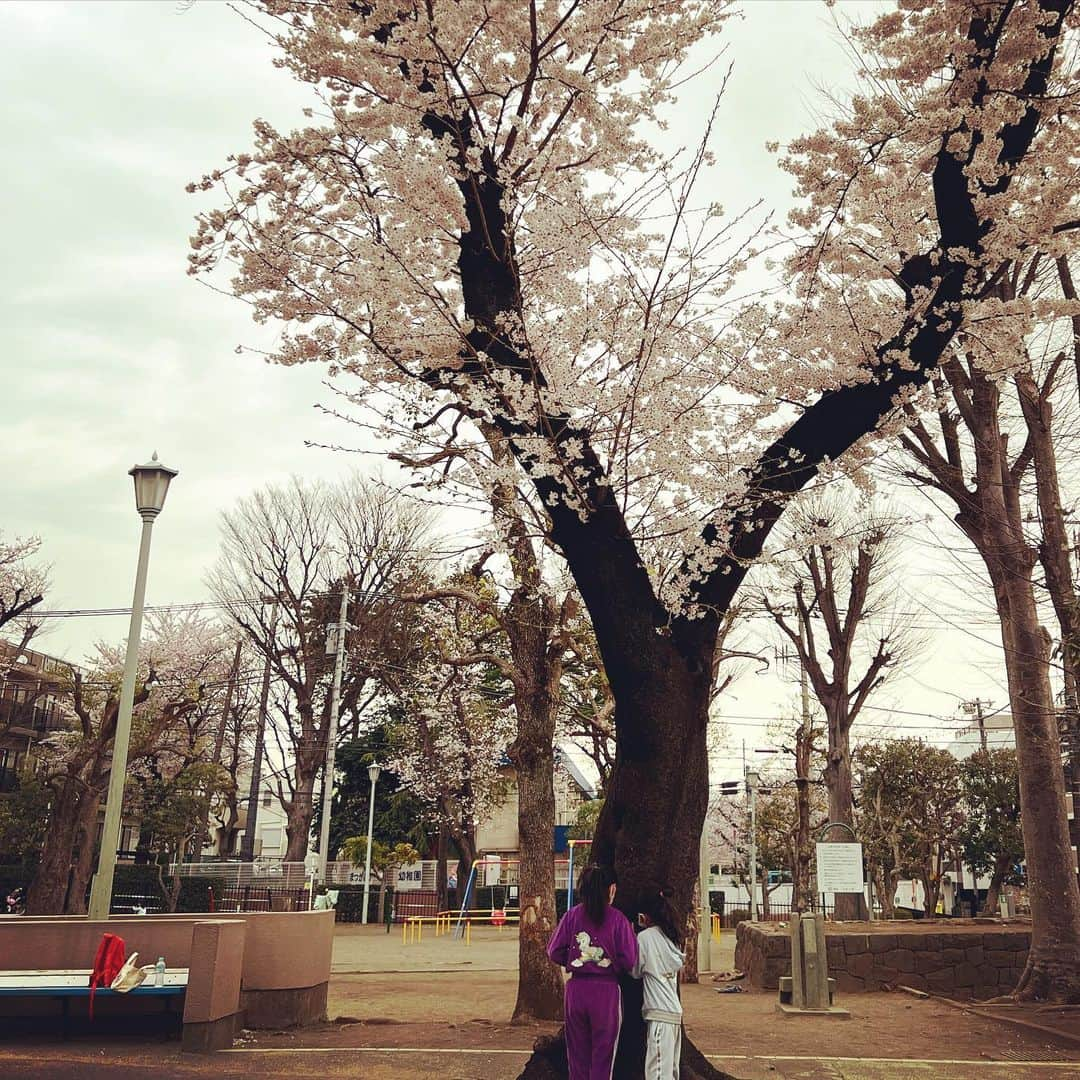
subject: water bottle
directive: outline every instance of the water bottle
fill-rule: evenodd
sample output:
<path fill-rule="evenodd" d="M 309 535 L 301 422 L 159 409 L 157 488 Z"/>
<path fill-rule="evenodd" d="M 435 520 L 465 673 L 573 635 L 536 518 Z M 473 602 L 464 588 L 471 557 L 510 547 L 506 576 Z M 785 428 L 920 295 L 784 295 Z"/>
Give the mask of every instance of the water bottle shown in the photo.
<path fill-rule="evenodd" d="M 157 987 L 163 987 L 166 968 L 164 957 L 159 957 L 155 965 L 154 985 Z"/>

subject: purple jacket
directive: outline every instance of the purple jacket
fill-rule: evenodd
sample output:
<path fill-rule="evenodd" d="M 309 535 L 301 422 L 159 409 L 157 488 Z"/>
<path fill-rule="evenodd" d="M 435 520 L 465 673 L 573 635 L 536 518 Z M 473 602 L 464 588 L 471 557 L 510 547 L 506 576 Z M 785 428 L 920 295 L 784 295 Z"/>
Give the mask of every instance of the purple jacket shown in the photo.
<path fill-rule="evenodd" d="M 637 941 L 631 923 L 619 910 L 609 905 L 605 910 L 603 921 L 599 926 L 590 919 L 583 904 L 577 904 L 562 919 L 547 947 L 548 958 L 563 967 L 574 977 L 601 977 L 614 978 L 633 969 L 638 959 Z"/>

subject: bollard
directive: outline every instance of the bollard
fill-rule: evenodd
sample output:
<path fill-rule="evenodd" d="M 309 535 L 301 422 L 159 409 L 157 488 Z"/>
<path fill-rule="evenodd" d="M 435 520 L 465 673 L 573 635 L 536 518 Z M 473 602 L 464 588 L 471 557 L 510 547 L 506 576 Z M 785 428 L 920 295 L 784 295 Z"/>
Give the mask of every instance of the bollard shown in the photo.
<path fill-rule="evenodd" d="M 804 913 L 793 915 L 789 928 L 791 943 L 791 976 L 780 978 L 780 996 L 776 1007 L 784 1016 L 813 1015 L 849 1018 L 851 1014 L 846 1010 L 832 1005 L 833 980 L 829 979 L 824 918 L 822 914 Z"/>

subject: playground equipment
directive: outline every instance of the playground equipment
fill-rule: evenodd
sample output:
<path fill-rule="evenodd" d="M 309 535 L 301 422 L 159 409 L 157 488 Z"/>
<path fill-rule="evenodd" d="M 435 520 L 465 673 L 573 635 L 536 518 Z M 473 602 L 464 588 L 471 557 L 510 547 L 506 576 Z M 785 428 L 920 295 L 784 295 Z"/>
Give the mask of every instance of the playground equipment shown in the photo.
<path fill-rule="evenodd" d="M 503 884 L 502 880 L 504 868 L 508 871 L 510 867 L 518 867 L 521 860 L 506 860 L 496 857 L 477 858 L 473 861 L 463 894 L 459 915 L 453 936 L 461 938 L 463 934 L 463 923 L 469 910 L 469 906 L 477 880 L 477 872 L 480 867 L 484 868 L 484 886 L 499 886 Z M 504 896 L 504 903 L 500 906 L 505 915 L 509 913 Z M 493 904 L 489 910 L 489 919 L 497 909 Z M 511 886 L 508 881 L 505 886 L 509 893 Z"/>

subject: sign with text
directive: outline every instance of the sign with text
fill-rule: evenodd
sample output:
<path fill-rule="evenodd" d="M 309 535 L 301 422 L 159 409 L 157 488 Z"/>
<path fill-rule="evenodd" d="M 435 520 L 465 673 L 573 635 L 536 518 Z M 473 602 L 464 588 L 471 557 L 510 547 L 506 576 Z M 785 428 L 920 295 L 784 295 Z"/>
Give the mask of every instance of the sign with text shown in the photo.
<path fill-rule="evenodd" d="M 817 843 L 816 848 L 817 876 L 817 888 L 819 893 L 861 893 L 864 887 L 862 843 Z"/>
<path fill-rule="evenodd" d="M 397 870 L 396 891 L 412 891 L 421 889 L 423 881 L 423 862 L 404 865 Z"/>

